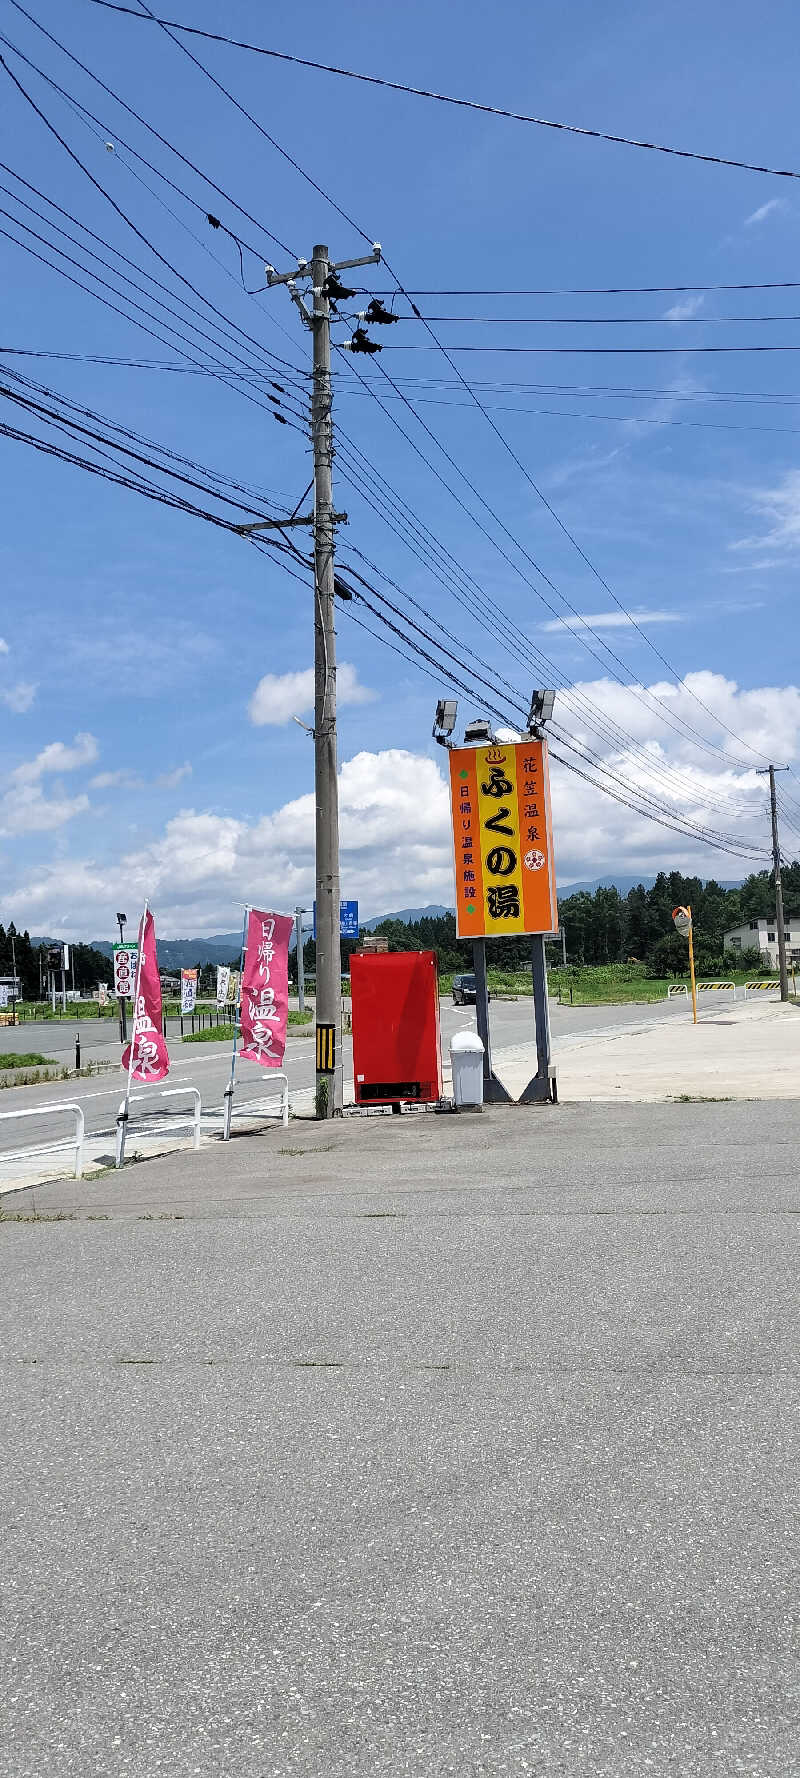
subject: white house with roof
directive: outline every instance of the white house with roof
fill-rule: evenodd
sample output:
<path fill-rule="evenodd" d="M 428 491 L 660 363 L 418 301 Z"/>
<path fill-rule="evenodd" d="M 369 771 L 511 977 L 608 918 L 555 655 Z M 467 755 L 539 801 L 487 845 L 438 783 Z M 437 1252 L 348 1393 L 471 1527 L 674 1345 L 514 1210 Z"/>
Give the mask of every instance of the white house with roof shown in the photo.
<path fill-rule="evenodd" d="M 754 949 L 759 949 L 766 969 L 776 969 L 778 965 L 777 931 L 774 919 L 761 918 L 751 920 L 724 934 L 723 945 L 726 953 Z M 800 917 L 786 917 L 785 922 L 785 934 L 787 959 L 800 962 Z"/>

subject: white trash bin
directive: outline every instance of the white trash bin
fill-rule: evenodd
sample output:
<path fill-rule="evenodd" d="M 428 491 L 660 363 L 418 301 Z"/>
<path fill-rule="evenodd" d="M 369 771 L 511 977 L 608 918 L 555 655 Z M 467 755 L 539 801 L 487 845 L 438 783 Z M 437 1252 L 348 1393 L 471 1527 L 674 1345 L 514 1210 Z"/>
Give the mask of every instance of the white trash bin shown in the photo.
<path fill-rule="evenodd" d="M 451 1040 L 450 1048 L 454 1101 L 457 1108 L 467 1107 L 481 1108 L 483 1103 L 483 1063 L 484 1047 L 481 1039 L 473 1030 L 455 1033 Z"/>

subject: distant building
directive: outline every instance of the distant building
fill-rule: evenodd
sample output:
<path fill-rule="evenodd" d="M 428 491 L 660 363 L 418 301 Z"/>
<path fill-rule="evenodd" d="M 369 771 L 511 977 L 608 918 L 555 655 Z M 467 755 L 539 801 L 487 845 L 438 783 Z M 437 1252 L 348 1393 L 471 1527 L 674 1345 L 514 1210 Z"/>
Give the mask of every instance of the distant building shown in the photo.
<path fill-rule="evenodd" d="M 778 966 L 777 932 L 774 920 L 762 918 L 752 920 L 724 934 L 723 945 L 726 952 L 732 952 L 755 949 L 760 951 L 765 967 L 772 969 Z M 800 962 L 800 920 L 796 916 L 793 922 L 791 918 L 785 920 L 785 934 L 787 957 L 790 961 Z"/>

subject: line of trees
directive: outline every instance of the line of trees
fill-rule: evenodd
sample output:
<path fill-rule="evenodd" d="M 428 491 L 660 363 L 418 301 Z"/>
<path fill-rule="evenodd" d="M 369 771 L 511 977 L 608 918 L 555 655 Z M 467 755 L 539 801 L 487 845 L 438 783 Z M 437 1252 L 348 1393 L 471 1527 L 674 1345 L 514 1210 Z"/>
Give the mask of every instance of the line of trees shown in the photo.
<path fill-rule="evenodd" d="M 6 929 L 0 924 L 0 975 L 12 976 L 14 956 L 16 960 L 16 971 L 20 981 L 21 999 L 36 1000 L 47 987 L 47 945 L 33 946 L 27 929 L 20 934 L 12 921 Z M 113 985 L 113 968 L 111 960 L 91 945 L 70 942 L 70 967 L 66 985 L 85 995 L 91 993 L 100 982 Z M 56 983 L 60 990 L 60 973 Z"/>
<path fill-rule="evenodd" d="M 775 916 L 774 886 L 770 872 L 752 874 L 739 888 L 725 889 L 719 883 L 677 873 L 660 873 L 651 887 L 638 885 L 625 894 L 612 887 L 560 897 L 559 914 L 565 933 L 568 965 L 640 964 L 653 976 L 686 974 L 688 966 L 687 944 L 673 928 L 672 908 L 689 904 L 693 911 L 695 951 L 699 973 L 716 973 L 725 966 L 723 933 L 753 919 Z M 472 942 L 457 939 L 454 914 L 426 917 L 407 924 L 390 918 L 380 922 L 373 930 L 388 937 L 391 951 L 435 950 L 442 974 L 472 969 Z M 488 963 L 501 971 L 519 971 L 530 965 L 530 940 L 511 936 L 488 940 Z M 800 863 L 793 863 L 782 871 L 786 915 L 800 915 Z M 739 969 L 757 969 L 762 961 L 756 947 L 736 954 Z M 311 939 L 303 946 L 306 972 L 314 974 L 316 949 Z M 345 970 L 358 941 L 342 941 L 342 963 Z"/>

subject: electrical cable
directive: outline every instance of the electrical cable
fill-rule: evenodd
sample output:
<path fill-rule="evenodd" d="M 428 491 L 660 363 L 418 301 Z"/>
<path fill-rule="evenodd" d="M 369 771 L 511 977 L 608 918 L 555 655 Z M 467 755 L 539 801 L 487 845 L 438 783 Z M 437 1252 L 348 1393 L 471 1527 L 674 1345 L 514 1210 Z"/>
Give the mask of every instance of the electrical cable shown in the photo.
<path fill-rule="evenodd" d="M 197 66 L 203 66 L 203 64 L 197 64 Z M 192 60 L 196 60 L 193 56 L 192 59 Z M 315 181 L 311 181 L 311 183 L 315 183 Z M 320 189 L 321 188 L 316 187 L 319 191 Z M 364 236 L 364 238 L 368 238 L 368 236 Z M 190 288 L 194 288 L 194 286 L 190 286 Z M 206 69 L 203 70 L 206 71 L 207 74 L 208 72 Z M 82 165 L 79 161 L 78 164 Z M 229 96 L 229 94 L 226 94 L 226 96 Z M 236 103 L 236 101 L 233 101 L 233 103 Z M 302 171 L 302 169 L 299 169 L 299 171 Z M 224 89 L 221 90 L 224 91 Z M 247 114 L 244 115 L 247 116 Z M 327 194 L 324 195 L 327 196 Z M 111 202 L 114 203 L 114 201 Z M 174 268 L 171 269 L 174 270 Z M 180 274 L 177 275 L 180 276 Z M 272 140 L 271 138 L 270 140 Z M 348 220 L 350 220 L 349 218 Z M 213 79 L 213 76 L 212 77 Z M 84 170 L 85 172 L 85 169 Z"/>
<path fill-rule="evenodd" d="M 94 250 L 83 243 L 72 234 L 43 214 L 37 207 L 15 193 L 7 186 L 0 181 L 0 191 L 11 197 L 13 202 L 37 216 L 47 227 L 67 240 L 82 253 L 113 272 L 114 276 L 146 296 L 161 309 L 179 320 L 218 350 L 221 346 L 249 372 L 257 374 L 259 367 L 248 363 L 233 346 L 229 345 L 227 335 L 221 340 L 216 338 L 203 327 L 182 315 L 170 304 L 165 302 L 136 280 L 131 278 Z M 116 294 L 121 295 L 134 307 L 141 308 L 127 293 L 119 292 L 115 286 L 109 284 L 90 268 L 78 264 L 71 255 L 64 252 L 57 244 L 47 240 L 27 223 L 0 206 L 0 212 L 18 228 L 23 228 L 53 252 L 58 253 L 77 269 L 85 272 Z M 141 272 L 143 277 L 194 313 L 191 307 L 180 294 L 170 291 L 167 285 L 141 267 L 118 249 L 109 245 L 109 251 L 126 264 Z M 71 220 L 94 240 L 99 241 L 103 239 L 43 194 L 38 194 L 43 196 L 43 201 L 50 204 L 62 214 L 69 216 Z M 221 328 L 212 320 L 209 324 L 219 333 Z M 140 310 L 152 319 L 156 319 L 149 310 Z M 171 332 L 175 331 L 167 322 L 160 322 Z M 256 351 L 261 349 L 258 342 L 254 342 Z M 179 333 L 178 337 L 185 339 L 187 335 Z M 5 165 L 0 161 L 0 167 Z M 28 181 L 21 181 L 27 185 Z"/>
<path fill-rule="evenodd" d="M 251 223 L 262 230 L 269 240 L 282 251 L 293 257 L 293 250 L 244 209 L 221 187 L 205 173 L 99 77 L 17 0 L 11 0 L 11 4 L 55 47 L 61 51 L 66 57 L 198 177 Z M 75 99 L 65 93 L 63 89 L 4 36 L 0 33 L 0 39 L 73 105 L 86 112 L 99 127 L 103 127 L 99 120 Z M 178 187 L 162 172 L 141 156 L 129 143 L 124 143 L 127 150 L 207 216 L 207 210 Z M 266 256 L 261 251 L 242 240 L 242 244 L 263 260 Z M 234 235 L 237 242 L 241 237 Z"/>
<path fill-rule="evenodd" d="M 460 344 L 456 342 L 439 342 L 437 347 L 417 344 L 390 344 L 382 347 L 382 351 L 401 352 L 428 352 L 445 349 L 450 353 L 472 354 L 541 355 L 561 356 L 565 355 L 622 356 L 642 355 L 657 356 L 682 354 L 687 355 L 703 355 L 800 352 L 800 345 L 788 343 L 776 344 L 707 345 L 655 346 L 535 346 Z"/>
<path fill-rule="evenodd" d="M 168 339 L 164 335 L 147 326 L 136 317 L 131 315 L 94 289 L 69 273 L 63 267 L 56 265 L 26 242 L 20 240 L 6 229 L 0 226 L 0 234 L 11 241 L 50 269 L 56 271 L 68 281 L 101 302 L 106 307 L 123 317 L 126 321 L 131 322 L 152 337 L 158 339 L 160 343 L 180 352 L 183 348 L 175 345 L 174 340 Z M 205 366 L 199 365 L 195 359 L 192 367 L 198 370 L 208 371 L 224 384 L 227 380 L 226 373 L 229 367 L 225 366 L 219 359 L 216 365 Z M 266 408 L 264 403 L 257 400 L 249 389 L 236 389 L 235 385 L 227 385 L 234 388 L 235 392 L 243 394 L 249 401 L 269 412 L 274 411 Z M 87 271 L 87 276 L 93 277 L 97 283 L 106 284 L 105 280 L 101 279 L 98 274 L 93 273 L 87 268 L 80 268 Z M 122 300 L 127 300 L 131 307 L 139 308 L 141 307 L 125 294 Z M 53 243 L 48 243 L 52 251 L 62 253 Z M 286 419 L 283 423 L 294 425 L 294 421 Z M 17 226 L 29 226 L 17 222 Z M 170 327 L 169 332 L 178 332 Z M 195 343 L 188 341 L 190 347 Z M 162 323 L 167 326 L 170 324 Z"/>
<path fill-rule="evenodd" d="M 246 42 L 176 21 L 159 18 L 146 6 L 143 13 L 112 0 L 92 0 L 92 3 L 144 22 L 147 18 L 161 26 L 285 62 L 448 105 L 539 127 L 709 164 L 750 171 L 774 177 L 800 179 L 800 172 L 692 150 L 684 149 L 522 113 L 348 69 Z"/>
<path fill-rule="evenodd" d="M 212 83 L 236 108 L 252 122 L 259 131 L 270 143 L 273 147 L 277 147 L 279 152 L 290 162 L 313 187 L 319 194 L 325 197 L 326 201 L 330 202 L 340 215 L 343 215 L 348 222 L 355 227 L 365 241 L 370 242 L 370 236 L 362 229 L 358 225 L 354 223 L 352 218 L 347 215 L 336 202 L 337 201 L 331 198 L 329 193 L 325 192 L 313 178 L 295 161 L 293 157 L 288 155 L 286 151 L 265 131 L 261 125 L 257 123 L 245 109 L 239 103 L 226 87 L 220 82 L 210 72 L 201 61 L 190 52 L 184 44 L 174 38 L 171 31 L 163 21 L 156 20 L 151 8 L 146 4 L 146 0 L 140 0 L 141 9 L 141 13 L 132 15 L 139 17 L 147 16 L 155 22 L 160 23 L 166 34 L 177 47 L 181 48 L 197 68 L 207 76 L 212 82 Z M 487 416 L 490 425 L 504 444 L 516 462 L 526 475 L 532 486 L 534 486 L 538 495 L 544 502 L 553 517 L 581 555 L 587 565 L 602 583 L 605 587 L 606 584 L 599 572 L 586 554 L 552 508 L 536 485 L 523 466 L 516 457 L 516 455 L 508 444 L 503 435 L 491 419 Z M 404 290 L 401 282 L 388 262 L 383 262 L 387 264 L 387 269 L 391 277 L 394 278 L 399 292 L 405 296 L 407 301 L 411 301 Z M 646 632 L 642 631 L 641 634 L 643 638 L 660 659 L 666 659 L 660 653 L 649 637 L 647 637 Z M 433 335 L 432 330 L 426 322 L 428 329 L 436 343 L 437 348 L 445 352 L 447 358 L 447 351 L 438 340 L 437 336 Z M 533 561 L 533 558 L 528 556 L 528 558 L 532 563 L 538 573 L 546 580 L 547 580 L 538 564 Z M 607 588 L 610 594 L 621 609 L 625 609 L 610 588 Z M 614 651 L 608 649 L 608 645 L 604 643 L 602 638 L 597 638 L 605 648 L 607 653 L 613 655 Z M 451 367 L 457 375 L 461 375 L 456 365 L 449 360 Z M 462 379 L 470 393 L 474 395 L 474 391 L 471 390 L 465 379 Z M 419 312 L 411 302 L 410 305 L 420 319 Z M 519 549 L 523 548 L 515 540 L 515 546 Z M 479 408 L 481 404 L 477 397 L 474 397 Z M 673 676 L 677 678 L 673 670 L 670 666 L 669 669 Z M 695 694 L 690 694 L 695 696 L 695 701 L 702 704 L 702 701 L 696 698 Z M 706 712 L 711 714 L 715 722 L 719 720 L 710 712 Z M 739 737 L 733 737 L 741 744 Z M 19 4 L 19 0 L 14 0 L 15 5 Z M 747 751 L 754 752 L 754 750 L 748 747 Z M 635 627 L 638 628 L 634 620 L 631 619 Z M 569 609 L 569 601 L 563 600 L 567 604 Z M 522 551 L 527 557 L 528 552 Z M 495 518 L 495 522 L 497 522 L 497 516 L 493 515 Z M 548 584 L 553 585 L 553 583 L 548 581 Z M 755 754 L 756 758 L 761 755 Z M 430 437 L 435 437 L 432 433 Z M 477 492 L 474 488 L 472 492 Z M 563 599 L 564 595 L 559 595 Z M 556 613 L 554 615 L 558 616 L 560 614 Z M 594 653 L 594 651 L 590 649 L 590 652 Z M 703 709 L 708 709 L 704 705 Z M 723 723 L 721 726 L 726 727 Z M 627 612 L 626 615 L 631 616 Z M 726 351 L 726 348 L 721 349 Z M 436 440 L 437 444 L 440 441 Z M 443 447 L 439 446 L 440 450 Z M 464 473 L 459 470 L 459 473 Z M 557 589 L 552 589 L 557 592 Z M 543 595 L 539 594 L 540 598 Z M 748 744 L 744 743 L 745 747 Z M 459 466 L 453 465 L 457 468 Z M 586 645 L 584 640 L 584 647 Z M 684 724 L 684 726 L 691 726 Z M 628 671 L 625 668 L 623 670 Z"/>

